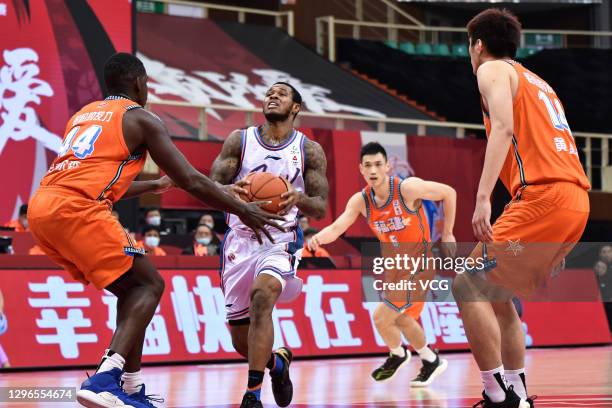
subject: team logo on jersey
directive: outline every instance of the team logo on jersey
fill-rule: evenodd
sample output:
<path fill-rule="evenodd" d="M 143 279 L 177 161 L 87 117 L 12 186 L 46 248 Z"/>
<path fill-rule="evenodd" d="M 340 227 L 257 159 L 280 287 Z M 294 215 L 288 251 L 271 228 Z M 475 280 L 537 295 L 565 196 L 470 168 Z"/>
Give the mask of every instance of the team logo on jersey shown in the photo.
<path fill-rule="evenodd" d="M 227 256 L 227 258 L 229 262 L 233 262 L 236 258 L 235 254 L 233 253 L 229 253 Z"/>

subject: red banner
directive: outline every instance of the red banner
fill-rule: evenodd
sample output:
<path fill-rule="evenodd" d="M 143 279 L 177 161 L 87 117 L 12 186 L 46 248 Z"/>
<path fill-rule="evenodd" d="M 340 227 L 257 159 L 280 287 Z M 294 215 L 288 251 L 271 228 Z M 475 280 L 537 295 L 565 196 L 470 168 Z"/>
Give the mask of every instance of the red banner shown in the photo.
<path fill-rule="evenodd" d="M 74 282 L 61 270 L 3 270 L 1 289 L 5 298 L 5 312 L 9 329 L 0 337 L 0 341 L 13 367 L 52 367 L 96 364 L 113 333 L 116 314 L 116 298 L 111 294 Z M 292 303 L 278 304 L 273 314 L 275 337 L 274 347 L 289 346 L 297 356 L 317 356 L 385 352 L 382 341 L 375 331 L 371 316 L 378 303 L 363 303 L 361 296 L 360 270 L 304 271 L 299 272 L 305 283 L 302 295 Z M 224 300 L 216 270 L 161 270 L 167 284 L 161 303 L 147 331 L 144 352 L 145 362 L 167 362 L 239 359 L 232 346 L 229 330 L 225 320 Z M 598 302 L 578 303 L 524 303 L 524 323 L 527 344 L 532 346 L 605 343 L 611 341 L 602 305 Z M 428 303 L 420 319 L 429 343 L 443 350 L 468 348 L 462 322 L 455 303 Z"/>
<path fill-rule="evenodd" d="M 12 175 L 3 181 L 3 199 L 0 203 L 0 223 L 4 223 L 16 215 L 20 205 L 27 202 L 59 149 L 67 121 L 71 115 L 84 105 L 102 97 L 101 77 L 104 60 L 116 51 L 130 51 L 132 46 L 131 23 L 131 3 L 127 0 L 108 1 L 102 0 L 93 0 L 77 2 L 66 2 L 55 0 L 29 2 L 21 1 L 0 2 L 0 68 L 0 172 Z"/>

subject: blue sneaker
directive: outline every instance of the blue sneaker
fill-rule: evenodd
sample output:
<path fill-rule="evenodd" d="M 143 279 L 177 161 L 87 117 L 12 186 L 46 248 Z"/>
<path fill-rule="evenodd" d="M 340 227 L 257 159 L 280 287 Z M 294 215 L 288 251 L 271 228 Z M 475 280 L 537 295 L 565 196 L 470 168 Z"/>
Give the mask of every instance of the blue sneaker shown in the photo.
<path fill-rule="evenodd" d="M 83 382 L 79 391 L 76 392 L 77 401 L 82 405 L 89 408 L 112 408 L 116 407 L 129 408 L 140 408 L 143 406 L 131 400 L 125 392 L 120 388 L 119 384 L 122 373 L 121 369 L 115 368 L 111 370 L 95 374 Z"/>
<path fill-rule="evenodd" d="M 130 394 L 128 396 L 131 400 L 139 403 L 148 408 L 158 408 L 150 401 L 161 403 L 165 402 L 163 398 L 157 398 L 153 395 L 145 395 L 145 386 L 146 385 L 142 384 L 140 391 L 136 393 Z"/>

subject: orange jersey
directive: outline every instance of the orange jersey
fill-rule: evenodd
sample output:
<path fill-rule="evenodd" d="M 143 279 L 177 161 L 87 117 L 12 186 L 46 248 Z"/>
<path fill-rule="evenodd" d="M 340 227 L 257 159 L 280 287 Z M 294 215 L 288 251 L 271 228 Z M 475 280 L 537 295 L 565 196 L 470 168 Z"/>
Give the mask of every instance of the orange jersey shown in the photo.
<path fill-rule="evenodd" d="M 366 216 L 368 224 L 372 231 L 381 242 L 406 243 L 431 242 L 428 222 L 423 208 L 421 205 L 418 210 L 413 211 L 409 210 L 401 195 L 400 188 L 402 180 L 399 180 L 395 177 L 390 177 L 390 192 L 389 197 L 386 203 L 380 207 L 376 205 L 373 189 L 369 186 L 363 189 L 362 192 L 366 205 Z"/>
<path fill-rule="evenodd" d="M 41 186 L 61 187 L 75 192 L 92 200 L 116 202 L 127 190 L 130 184 L 143 168 L 146 154 L 132 155 L 126 145 L 122 129 L 123 115 L 129 110 L 142 107 L 129 99 L 117 96 L 110 96 L 104 100 L 91 103 L 85 106 L 69 120 L 59 155 L 53 162 L 47 174 L 41 181 Z"/>
<path fill-rule="evenodd" d="M 591 187 L 579 160 L 578 152 L 561 103 L 554 90 L 543 80 L 515 61 L 506 61 L 514 67 L 518 75 L 519 81 L 513 104 L 514 133 L 511 146 L 499 177 L 511 194 L 515 196 L 519 189 L 527 185 L 546 184 L 556 182 L 568 182 L 576 184 L 587 190 Z M 491 128 L 489 115 L 483 105 L 483 115 L 488 138 Z"/>

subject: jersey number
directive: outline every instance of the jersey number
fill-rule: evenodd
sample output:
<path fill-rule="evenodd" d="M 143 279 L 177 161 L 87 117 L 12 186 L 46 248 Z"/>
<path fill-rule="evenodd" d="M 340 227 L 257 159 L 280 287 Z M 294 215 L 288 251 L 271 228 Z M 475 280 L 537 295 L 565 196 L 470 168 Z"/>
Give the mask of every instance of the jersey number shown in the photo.
<path fill-rule="evenodd" d="M 543 101 L 545 105 L 553 125 L 556 129 L 563 130 L 567 130 L 571 134 L 570 128 L 564 112 L 560 102 L 557 98 L 554 98 L 554 102 L 547 94 L 540 90 L 538 94 L 539 99 Z"/>
<path fill-rule="evenodd" d="M 59 154 L 60 157 L 64 155 L 72 148 L 74 156 L 80 159 L 84 159 L 93 153 L 94 149 L 94 145 L 102 130 L 102 127 L 97 125 L 92 125 L 84 129 L 79 135 L 80 126 L 73 128 L 66 136 L 61 146 Z"/>

